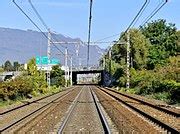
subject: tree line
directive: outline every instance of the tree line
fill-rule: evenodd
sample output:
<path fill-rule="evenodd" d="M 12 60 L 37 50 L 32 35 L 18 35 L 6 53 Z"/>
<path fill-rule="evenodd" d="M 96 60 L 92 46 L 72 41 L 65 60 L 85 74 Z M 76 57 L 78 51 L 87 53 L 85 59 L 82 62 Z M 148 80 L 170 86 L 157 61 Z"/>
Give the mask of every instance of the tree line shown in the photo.
<path fill-rule="evenodd" d="M 167 101 L 169 103 L 180 103 L 180 74 L 179 76 L 180 68 L 180 31 L 176 28 L 175 24 L 169 23 L 162 19 L 160 19 L 151 22 L 142 27 L 135 29 L 129 29 L 130 39 L 130 89 L 123 89 L 126 85 L 126 68 L 127 44 L 121 44 L 115 43 L 112 47 L 112 58 L 110 59 L 108 52 L 104 57 L 106 60 L 106 70 L 113 76 L 114 80 L 111 86 L 117 86 L 126 91 L 138 94 L 151 96 L 155 98 Z M 127 41 L 127 36 L 123 32 L 120 36 L 119 41 Z"/>
<path fill-rule="evenodd" d="M 27 70 L 22 71 L 22 74 L 14 79 L 2 82 L 0 82 L 0 106 L 5 103 L 6 105 L 11 103 L 12 102 L 20 100 L 30 98 L 28 97 L 38 96 L 49 93 L 53 93 L 56 92 L 61 91 L 61 86 L 62 88 L 65 84 L 64 76 L 64 72 L 61 70 L 60 65 L 53 66 L 51 72 L 51 85 L 52 86 L 48 87 L 46 77 L 46 71 L 42 71 L 37 69 L 36 62 L 35 58 L 33 58 L 29 60 L 27 64 Z M 14 69 L 10 70 L 11 69 L 9 68 L 14 66 L 11 66 L 9 61 L 4 63 L 4 68 L 8 70 L 5 71 L 14 71 L 12 70 Z M 13 67 L 17 67 L 15 63 L 15 66 Z"/>
<path fill-rule="evenodd" d="M 8 60 L 6 61 L 5 62 L 1 67 L 1 71 L 14 71 L 23 70 L 24 66 L 25 65 L 21 64 L 17 61 L 16 61 L 12 63 Z"/>

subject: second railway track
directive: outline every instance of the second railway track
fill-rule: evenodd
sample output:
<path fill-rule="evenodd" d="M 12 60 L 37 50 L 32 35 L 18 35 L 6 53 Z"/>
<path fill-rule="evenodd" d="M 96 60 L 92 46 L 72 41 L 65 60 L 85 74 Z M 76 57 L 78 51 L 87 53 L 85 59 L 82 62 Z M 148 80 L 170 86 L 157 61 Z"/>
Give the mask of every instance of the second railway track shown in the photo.
<path fill-rule="evenodd" d="M 34 115 L 37 116 L 43 112 L 44 111 L 45 111 L 53 105 L 58 103 L 56 102 L 60 101 L 63 97 L 65 97 L 71 93 L 75 91 L 73 90 L 77 88 L 78 87 L 74 87 L 72 88 L 67 90 L 63 92 L 62 92 L 39 99 L 28 103 L 28 106 L 27 104 L 19 106 L 9 110 L 7 110 L 1 113 L 0 124 L 0 133 L 4 133 L 13 132 L 17 130 L 15 129 L 19 127 L 17 126 L 22 126 L 23 123 L 21 122 L 28 122 Z"/>
<path fill-rule="evenodd" d="M 98 88 L 102 91 L 106 94 L 107 94 L 119 102 L 128 107 L 134 111 L 138 113 L 142 116 L 149 120 L 151 122 L 155 124 L 159 127 L 163 129 L 164 132 L 171 133 L 179 133 L 180 131 L 180 126 L 179 113 L 174 113 L 173 115 L 173 111 L 169 111 L 169 110 L 157 107 L 156 107 L 152 104 L 144 101 L 142 100 L 137 99 L 137 98 L 126 95 L 123 94 L 116 91 L 113 91 L 112 89 Z"/>

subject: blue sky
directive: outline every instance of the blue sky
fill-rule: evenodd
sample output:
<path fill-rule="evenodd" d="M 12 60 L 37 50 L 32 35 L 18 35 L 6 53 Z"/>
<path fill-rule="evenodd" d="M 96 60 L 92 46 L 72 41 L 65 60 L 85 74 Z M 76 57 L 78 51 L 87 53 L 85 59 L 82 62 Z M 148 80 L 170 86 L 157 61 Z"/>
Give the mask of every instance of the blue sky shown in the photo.
<path fill-rule="evenodd" d="M 83 41 L 87 41 L 89 9 L 89 0 L 32 0 L 32 1 L 46 23 L 52 30 L 57 32 L 74 38 L 78 37 L 82 39 Z M 144 2 L 144 0 L 94 0 L 93 5 L 92 31 L 92 36 L 91 40 L 95 41 L 100 39 L 114 34 L 119 33 L 125 30 Z M 21 12 L 17 8 L 12 2 L 12 0 L 1 0 L 0 5 L 0 27 L 12 28 L 21 29 L 25 29 L 23 30 L 30 29 L 37 30 Z M 168 4 L 153 18 L 153 20 L 162 18 L 167 20 L 167 22 L 171 22 L 176 24 L 177 28 L 180 29 L 180 0 L 169 0 Z M 39 21 L 33 12 L 27 0 L 16 0 L 17 2 L 31 17 L 42 29 L 44 31 L 46 30 Z M 151 0 L 151 1 L 147 9 L 141 18 L 135 26 L 136 28 L 141 24 L 143 20 L 153 9 L 161 0 Z M 112 41 L 118 38 L 117 36 L 104 41 Z M 105 48 L 110 44 L 101 44 L 100 47 Z"/>

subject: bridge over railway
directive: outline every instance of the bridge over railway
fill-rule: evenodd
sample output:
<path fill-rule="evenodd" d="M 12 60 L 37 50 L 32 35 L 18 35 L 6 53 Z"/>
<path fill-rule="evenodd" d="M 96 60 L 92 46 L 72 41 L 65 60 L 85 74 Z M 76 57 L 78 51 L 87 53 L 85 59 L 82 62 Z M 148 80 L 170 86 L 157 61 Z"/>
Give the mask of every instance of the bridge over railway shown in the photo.
<path fill-rule="evenodd" d="M 78 75 L 81 75 L 82 78 L 82 75 L 85 75 L 87 79 L 88 75 L 90 75 L 89 78 L 92 78 L 94 76 L 98 76 L 99 77 L 99 81 L 97 83 L 93 83 L 92 81 L 87 82 L 83 81 L 85 82 L 80 84 L 92 84 L 103 85 L 105 81 L 104 80 L 104 70 L 102 69 L 93 69 L 89 70 L 88 69 L 84 70 L 73 70 L 72 73 L 72 81 L 73 85 L 77 85 L 81 83 L 78 83 Z M 97 77 L 96 79 L 98 79 Z"/>
<path fill-rule="evenodd" d="M 98 68 L 82 69 L 75 69 L 75 67 L 72 71 L 72 84 L 75 85 L 99 85 L 108 86 L 110 85 L 112 81 L 112 77 L 111 76 L 107 71 L 100 67 Z M 85 79 L 82 78 L 85 77 Z M 80 80 L 81 78 L 81 82 Z"/>

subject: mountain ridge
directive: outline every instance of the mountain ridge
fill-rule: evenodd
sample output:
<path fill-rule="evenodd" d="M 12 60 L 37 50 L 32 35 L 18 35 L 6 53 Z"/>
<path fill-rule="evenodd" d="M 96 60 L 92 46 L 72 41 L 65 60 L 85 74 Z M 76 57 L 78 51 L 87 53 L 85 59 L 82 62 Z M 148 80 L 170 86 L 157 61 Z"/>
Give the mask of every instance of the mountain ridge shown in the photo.
<path fill-rule="evenodd" d="M 48 42 L 41 32 L 34 31 L 29 29 L 25 30 L 18 29 L 6 28 L 0 27 L 0 64 L 2 64 L 7 60 L 13 61 L 17 61 L 21 63 L 26 63 L 30 58 L 38 56 L 46 56 L 47 54 L 47 48 Z M 85 44 L 60 44 L 56 44 L 56 45 L 63 53 L 66 47 L 67 47 L 69 52 L 73 57 L 74 65 L 77 65 L 76 66 L 80 64 L 84 66 L 88 63 L 86 63 L 87 55 L 87 45 Z M 99 62 L 100 57 L 101 57 L 104 52 L 104 49 L 102 49 L 97 45 L 90 45 L 90 59 L 89 64 L 92 65 L 97 65 Z M 52 36 L 53 37 L 52 41 L 71 42 L 82 42 L 80 38 L 72 38 L 68 36 L 64 36 L 63 34 L 57 34 L 53 33 Z M 64 54 L 60 53 L 58 49 L 56 49 L 54 45 L 52 45 L 51 50 L 52 54 L 51 57 L 60 59 L 60 63 L 64 66 Z M 79 57 L 77 53 L 77 52 L 79 52 Z M 47 35 L 46 31 L 44 33 Z"/>

